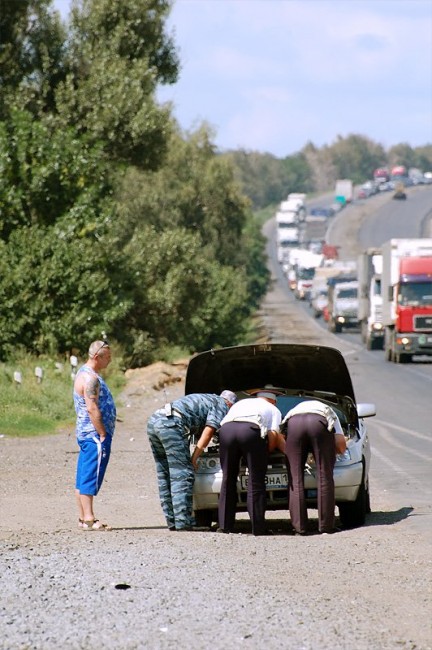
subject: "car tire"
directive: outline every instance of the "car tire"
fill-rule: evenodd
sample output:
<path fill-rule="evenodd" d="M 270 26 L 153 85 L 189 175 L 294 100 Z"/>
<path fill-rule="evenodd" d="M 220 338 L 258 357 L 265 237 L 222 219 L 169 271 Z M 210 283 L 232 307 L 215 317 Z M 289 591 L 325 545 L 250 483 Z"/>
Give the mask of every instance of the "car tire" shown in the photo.
<path fill-rule="evenodd" d="M 210 527 L 214 520 L 214 522 L 218 523 L 218 512 L 210 509 L 206 509 L 204 510 L 199 510 L 194 512 L 195 519 L 197 527 Z"/>
<path fill-rule="evenodd" d="M 341 502 L 338 506 L 341 524 L 342 524 L 344 528 L 355 528 L 364 525 L 365 521 L 366 515 L 370 510 L 370 499 L 369 492 L 365 485 L 364 468 L 364 463 L 363 466 L 363 475 L 356 500 L 352 502 Z"/>

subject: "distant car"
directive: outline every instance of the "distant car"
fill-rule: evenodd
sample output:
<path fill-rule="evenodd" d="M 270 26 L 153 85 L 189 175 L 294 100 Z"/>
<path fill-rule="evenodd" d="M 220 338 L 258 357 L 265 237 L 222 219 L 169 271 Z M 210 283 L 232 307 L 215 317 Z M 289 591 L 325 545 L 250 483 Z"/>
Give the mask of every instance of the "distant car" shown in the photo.
<path fill-rule="evenodd" d="M 328 218 L 334 215 L 335 211 L 332 207 L 315 207 L 310 210 L 309 214 L 312 216 L 319 216 L 323 217 Z"/>
<path fill-rule="evenodd" d="M 407 197 L 403 183 L 399 183 L 395 186 L 395 190 L 393 195 L 393 199 L 401 200 L 405 200 Z"/>
<path fill-rule="evenodd" d="M 323 311 L 328 305 L 328 294 L 327 289 L 320 289 L 317 293 L 311 300 L 311 307 L 314 313 L 314 318 L 318 318 L 323 315 Z"/>
<path fill-rule="evenodd" d="M 238 400 L 250 397 L 249 390 L 271 385 L 281 393 L 277 400 L 277 405 L 283 416 L 295 405 L 304 400 L 320 399 L 331 406 L 339 416 L 347 441 L 347 451 L 337 457 L 334 473 L 336 501 L 342 525 L 346 527 L 362 526 L 370 509 L 369 488 L 370 444 L 363 418 L 373 416 L 376 412 L 374 404 L 356 404 L 350 373 L 341 352 L 334 348 L 312 345 L 282 344 L 270 344 L 266 343 L 217 349 L 201 353 L 192 358 L 188 366 L 185 389 L 186 394 L 200 392 L 219 394 L 225 386 L 236 392 Z M 222 479 L 217 436 L 200 458 L 195 477 L 193 504 L 197 525 L 211 525 L 218 517 L 218 501 Z M 287 484 L 288 480 L 285 456 L 276 450 L 269 457 L 267 476 L 267 510 L 288 510 Z M 314 463 L 309 458 L 305 474 L 305 494 L 308 508 L 317 508 L 317 494 L 316 471 Z M 248 476 L 247 465 L 242 460 L 237 485 L 238 502 L 237 511 L 246 511 L 246 499 Z M 197 440 L 193 437 L 191 446 L 192 450 Z"/>
<path fill-rule="evenodd" d="M 337 201 L 333 203 L 330 206 L 334 213 L 335 214 L 342 210 L 344 206 L 341 202 Z"/>
<path fill-rule="evenodd" d="M 322 253 L 323 245 L 324 243 L 322 239 L 312 239 L 307 242 L 307 249 L 311 252 L 316 254 L 320 254 Z"/>

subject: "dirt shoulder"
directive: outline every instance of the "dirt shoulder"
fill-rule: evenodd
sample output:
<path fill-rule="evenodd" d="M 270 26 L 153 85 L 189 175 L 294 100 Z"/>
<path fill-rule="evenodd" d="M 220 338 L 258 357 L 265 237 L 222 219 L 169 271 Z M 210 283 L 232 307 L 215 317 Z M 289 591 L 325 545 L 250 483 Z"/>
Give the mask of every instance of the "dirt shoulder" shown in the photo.
<path fill-rule="evenodd" d="M 166 402 L 184 394 L 184 383 L 188 359 L 183 359 L 174 364 L 157 363 L 145 368 L 126 371 L 127 384 L 118 402 L 119 418 L 116 429 L 112 455 L 103 488 L 97 498 L 97 515 L 117 527 L 164 525 L 158 499 L 154 465 L 146 434 L 146 421 L 150 414 Z M 50 513 L 50 529 L 68 531 L 74 526 L 76 515 L 72 493 L 78 450 L 73 429 L 63 433 L 34 439 L 17 439 L 6 437 L 0 439 L 0 471 L 2 486 L 0 501 L 1 520 L 0 539 L 18 535 L 30 535 L 47 530 L 46 514 Z M 262 341 L 308 343 L 334 345 L 334 338 L 311 319 L 305 319 L 304 314 L 294 300 L 289 301 L 277 282 L 273 271 L 270 288 L 259 311 Z M 341 245 L 341 252 L 346 258 L 354 253 L 355 244 L 350 244 L 364 219 L 388 197 L 378 197 L 350 209 L 350 213 L 341 211 L 332 224 L 332 241 Z"/>

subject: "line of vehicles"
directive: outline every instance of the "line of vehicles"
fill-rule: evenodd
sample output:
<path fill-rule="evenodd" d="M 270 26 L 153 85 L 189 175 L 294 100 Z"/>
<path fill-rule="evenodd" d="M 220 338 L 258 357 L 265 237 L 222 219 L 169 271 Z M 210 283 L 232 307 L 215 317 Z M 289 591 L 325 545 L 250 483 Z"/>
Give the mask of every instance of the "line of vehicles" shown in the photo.
<path fill-rule="evenodd" d="M 357 199 L 365 199 L 380 192 L 393 191 L 393 199 L 406 200 L 407 197 L 406 188 L 412 186 L 432 183 L 432 172 L 428 172 L 424 173 L 420 170 L 416 168 L 408 168 L 403 165 L 397 165 L 391 168 L 382 167 L 374 170 L 372 179 L 367 181 L 358 188 L 357 195 Z"/>
<path fill-rule="evenodd" d="M 338 259 L 337 248 L 325 245 L 325 233 L 319 246 L 311 237 L 311 223 L 317 229 L 320 216 L 325 226 L 328 215 L 307 214 L 304 195 L 288 199 L 278 212 L 284 213 L 277 218 L 277 244 L 284 240 L 279 230 L 298 229 L 298 238 L 283 248 L 280 261 L 288 277 L 292 273 L 290 285 L 297 299 L 310 301 L 319 316 L 327 314 L 328 326 L 336 332 L 342 331 L 347 327 L 361 327 L 362 337 L 369 348 L 385 348 L 387 359 L 397 362 L 410 361 L 414 354 L 432 354 L 432 239 L 391 239 L 380 247 L 366 250 L 355 260 L 347 262 Z M 277 404 L 283 415 L 298 402 L 310 399 L 320 399 L 336 410 L 347 438 L 347 451 L 337 457 L 334 472 L 336 502 L 342 527 L 349 528 L 363 525 L 370 510 L 369 474 L 371 451 L 365 420 L 376 413 L 375 403 L 356 403 L 348 367 L 339 350 L 325 346 L 292 344 L 267 343 L 212 350 L 196 355 L 189 364 L 186 380 L 186 394 L 197 392 L 213 392 L 219 394 L 227 384 L 239 399 L 248 398 L 251 390 L 261 386 L 277 388 L 279 393 Z M 217 434 L 200 458 L 195 477 L 193 504 L 197 524 L 210 526 L 218 517 L 218 503 L 222 477 Z M 288 510 L 288 477 L 284 455 L 275 450 L 270 456 L 266 474 L 267 510 Z M 305 499 L 308 508 L 317 508 L 318 498 L 316 465 L 309 457 L 305 473 Z M 242 461 L 237 483 L 237 511 L 247 511 L 248 467 Z M 197 441 L 192 438 L 191 450 Z M 294 217 L 286 216 L 293 211 Z"/>
<path fill-rule="evenodd" d="M 277 232 L 278 258 L 284 270 L 290 288 L 297 299 L 308 301 L 316 318 L 322 317 L 326 321 L 330 332 L 341 333 L 348 329 L 360 329 L 362 340 L 368 350 L 380 349 L 385 351 L 385 359 L 397 363 L 411 362 L 414 356 L 422 355 L 432 356 L 432 238 L 390 239 L 378 248 L 370 248 L 362 252 L 355 261 L 339 261 L 337 248 L 324 243 L 328 217 L 323 217 L 321 239 L 314 240 L 307 236 L 307 226 L 310 221 L 305 208 L 305 196 L 296 195 L 301 207 L 301 219 L 295 222 L 298 233 L 295 239 L 284 240 L 277 220 Z"/>

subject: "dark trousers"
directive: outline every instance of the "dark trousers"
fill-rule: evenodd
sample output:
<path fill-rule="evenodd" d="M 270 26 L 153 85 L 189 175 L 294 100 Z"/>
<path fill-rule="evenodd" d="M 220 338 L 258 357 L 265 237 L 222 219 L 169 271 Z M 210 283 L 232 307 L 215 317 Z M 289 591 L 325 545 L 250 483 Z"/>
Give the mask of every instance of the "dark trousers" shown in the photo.
<path fill-rule="evenodd" d="M 237 481 L 241 457 L 245 459 L 249 472 L 247 492 L 247 508 L 251 522 L 253 535 L 265 534 L 266 487 L 265 480 L 267 468 L 268 450 L 267 441 L 261 438 L 260 430 L 257 426 L 242 422 L 228 422 L 222 426 L 219 432 L 220 455 L 223 477 L 219 502 L 219 526 L 229 532 L 233 532 L 235 521 L 237 498 Z"/>
<path fill-rule="evenodd" d="M 334 434 L 328 431 L 326 419 L 320 415 L 307 413 L 292 416 L 288 421 L 285 453 L 287 458 L 288 472 L 288 487 L 289 507 L 292 525 L 297 532 L 303 533 L 307 531 L 308 518 L 304 490 L 304 471 L 308 453 L 312 452 L 315 459 L 317 471 L 317 499 L 319 532 L 331 532 L 334 528 L 335 494 L 333 472 L 336 456 Z"/>

